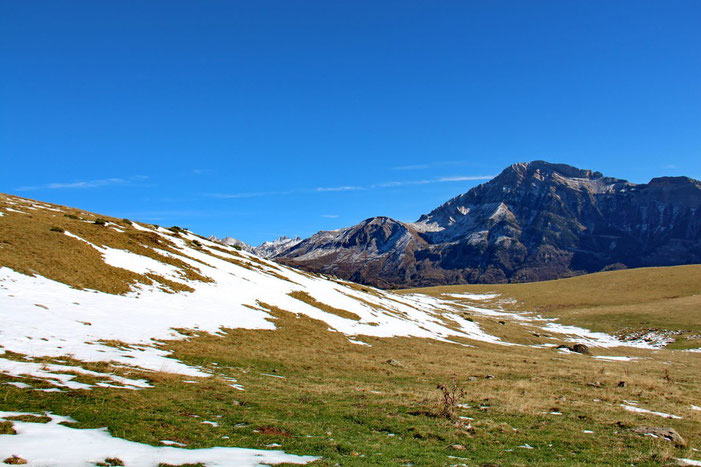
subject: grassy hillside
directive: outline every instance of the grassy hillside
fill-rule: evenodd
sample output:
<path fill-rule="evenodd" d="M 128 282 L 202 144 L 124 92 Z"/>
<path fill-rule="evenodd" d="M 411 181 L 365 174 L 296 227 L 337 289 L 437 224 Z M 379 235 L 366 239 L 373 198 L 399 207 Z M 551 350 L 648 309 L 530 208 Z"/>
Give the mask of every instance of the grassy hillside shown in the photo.
<path fill-rule="evenodd" d="M 564 321 L 599 331 L 613 333 L 624 333 L 649 329 L 664 329 L 679 332 L 670 348 L 701 348 L 701 265 L 682 266 L 639 269 L 605 272 L 559 280 L 518 284 L 470 285 L 436 287 L 403 291 L 407 293 L 419 292 L 434 296 L 455 293 L 491 293 L 500 294 L 490 302 L 516 301 L 510 307 L 516 310 L 535 311 L 543 316 L 560 318 Z"/>
<path fill-rule="evenodd" d="M 574 337 L 525 312 L 560 317 L 560 324 L 578 324 L 604 331 L 634 328 L 698 329 L 698 267 L 688 267 L 614 272 L 545 283 L 502 286 L 465 286 L 408 291 L 395 295 L 364 287 L 294 272 L 229 248 L 215 246 L 192 234 L 106 218 L 108 225 L 94 224 L 96 215 L 58 206 L 30 209 L 34 202 L 13 197 L 0 198 L 0 301 L 10 305 L 21 296 L 13 271 L 44 276 L 59 282 L 36 290 L 38 308 L 17 308 L 15 313 L 45 312 L 47 318 L 60 314 L 45 293 L 65 286 L 85 307 L 93 299 L 107 307 L 113 300 L 133 306 L 144 320 L 133 322 L 135 333 L 148 322 L 148 296 L 158 297 L 165 320 L 176 298 L 192 303 L 201 291 L 234 274 L 245 278 L 251 290 L 258 275 L 268 281 L 250 313 L 267 312 L 268 329 L 254 329 L 233 323 L 217 332 L 205 327 L 181 329 L 178 337 L 164 338 L 152 346 L 128 339 L 90 344 L 121 360 L 77 360 L 76 356 L 28 354 L 29 350 L 51 343 L 33 339 L 45 330 L 20 327 L 22 322 L 1 309 L 0 364 L 0 411 L 47 412 L 75 418 L 75 429 L 107 427 L 112 436 L 159 447 L 165 439 L 193 449 L 223 446 L 283 450 L 291 454 L 322 456 L 312 465 L 438 465 L 665 465 L 678 458 L 701 459 L 701 353 L 629 345 L 595 336 L 588 340 L 592 356 L 555 349 L 558 344 L 571 345 Z M 99 247 L 124 250 L 171 265 L 178 274 L 139 273 L 107 264 L 107 255 L 78 239 L 66 236 L 67 231 Z M 156 350 L 197 373 L 166 372 L 123 363 Z M 636 427 L 673 427 L 687 442 L 686 447 L 631 431 Z M 424 329 L 428 337 L 368 335 L 390 323 Z M 3 451 L 3 443 L 20 423 L 0 415 L 0 460 L 23 452 Z M 42 370 L 29 375 L 12 374 L 7 363 L 36 363 Z M 690 312 L 668 317 L 659 306 L 686 300 Z M 103 308 L 85 309 L 85 329 L 97 328 Z M 57 384 L 55 371 L 58 364 L 83 388 Z M 184 311 L 193 315 L 211 316 L 217 303 L 210 301 Z M 120 388 L 109 376 L 148 383 L 140 390 Z M 323 286 L 354 296 L 355 305 L 334 298 Z M 449 389 L 456 384 L 455 403 L 446 405 L 441 385 Z M 375 315 L 359 335 L 349 334 L 371 311 Z M 217 257 L 226 258 L 227 274 L 218 273 Z M 226 300 L 251 291 L 228 289 Z M 455 329 L 455 335 L 444 336 L 433 329 Z M 631 410 L 649 410 L 677 418 Z"/>

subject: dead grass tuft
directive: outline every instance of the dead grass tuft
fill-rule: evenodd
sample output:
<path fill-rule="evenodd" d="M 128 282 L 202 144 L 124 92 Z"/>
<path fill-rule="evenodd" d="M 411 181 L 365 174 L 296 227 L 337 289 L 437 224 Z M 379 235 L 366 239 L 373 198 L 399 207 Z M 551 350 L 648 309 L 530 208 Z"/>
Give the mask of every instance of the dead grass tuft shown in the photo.
<path fill-rule="evenodd" d="M 12 422 L 8 421 L 0 421 L 0 435 L 15 435 L 16 431 L 14 430 Z"/>

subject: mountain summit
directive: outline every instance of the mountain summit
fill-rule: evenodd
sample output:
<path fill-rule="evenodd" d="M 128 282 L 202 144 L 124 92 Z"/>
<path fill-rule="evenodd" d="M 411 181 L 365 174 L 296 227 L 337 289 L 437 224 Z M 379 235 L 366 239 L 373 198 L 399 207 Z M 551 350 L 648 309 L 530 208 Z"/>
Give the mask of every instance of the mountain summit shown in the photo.
<path fill-rule="evenodd" d="M 370 218 L 354 226 L 334 231 L 322 231 L 273 255 L 278 262 L 381 287 L 402 287 L 468 283 L 519 282 L 551 279 L 611 269 L 701 263 L 701 182 L 687 177 L 656 177 L 647 184 L 635 184 L 625 180 L 608 177 L 599 172 L 542 161 L 512 164 L 495 178 L 452 199 L 412 223 L 404 223 L 385 217 Z"/>

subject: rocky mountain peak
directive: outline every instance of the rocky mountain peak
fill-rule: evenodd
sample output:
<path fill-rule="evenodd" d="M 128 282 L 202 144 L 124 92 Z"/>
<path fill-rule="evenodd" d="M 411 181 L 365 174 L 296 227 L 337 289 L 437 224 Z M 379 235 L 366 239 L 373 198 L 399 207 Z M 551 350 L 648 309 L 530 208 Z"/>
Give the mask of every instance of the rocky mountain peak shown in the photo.
<path fill-rule="evenodd" d="M 285 263 L 333 274 L 356 281 L 382 286 L 415 286 L 470 282 L 511 282 L 549 279 L 611 268 L 684 264 L 701 260 L 701 182 L 687 177 L 659 177 L 646 184 L 636 184 L 620 179 L 605 176 L 600 172 L 544 161 L 514 163 L 491 180 L 453 198 L 409 225 L 386 217 L 374 217 L 348 228 L 314 235 L 280 257 Z"/>

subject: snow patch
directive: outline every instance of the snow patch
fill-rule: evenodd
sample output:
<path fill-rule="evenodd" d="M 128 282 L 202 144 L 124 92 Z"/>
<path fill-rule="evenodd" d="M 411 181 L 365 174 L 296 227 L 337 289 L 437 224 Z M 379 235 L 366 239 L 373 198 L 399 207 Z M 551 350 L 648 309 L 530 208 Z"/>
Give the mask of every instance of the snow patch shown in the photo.
<path fill-rule="evenodd" d="M 628 411 L 638 413 L 649 414 L 659 416 L 664 418 L 673 419 L 682 419 L 682 417 L 675 415 L 668 414 L 660 412 L 657 412 L 630 405 L 622 404 L 619 405 Z"/>
<path fill-rule="evenodd" d="M 83 465 L 93 465 L 108 458 L 118 458 L 126 465 L 136 467 L 155 467 L 163 463 L 175 465 L 201 463 L 207 466 L 254 466 L 284 463 L 303 464 L 315 461 L 319 457 L 293 455 L 277 450 L 263 450 L 226 447 L 216 447 L 204 449 L 185 449 L 178 447 L 157 447 L 112 437 L 106 428 L 94 429 L 77 429 L 59 424 L 63 422 L 75 422 L 71 418 L 45 413 L 51 420 L 47 423 L 34 423 L 12 420 L 16 435 L 0 435 L 0 458 L 4 459 L 16 455 L 28 461 L 28 465 L 74 466 Z M 18 415 L 33 415 L 20 412 L 0 412 L 0 419 Z"/>

